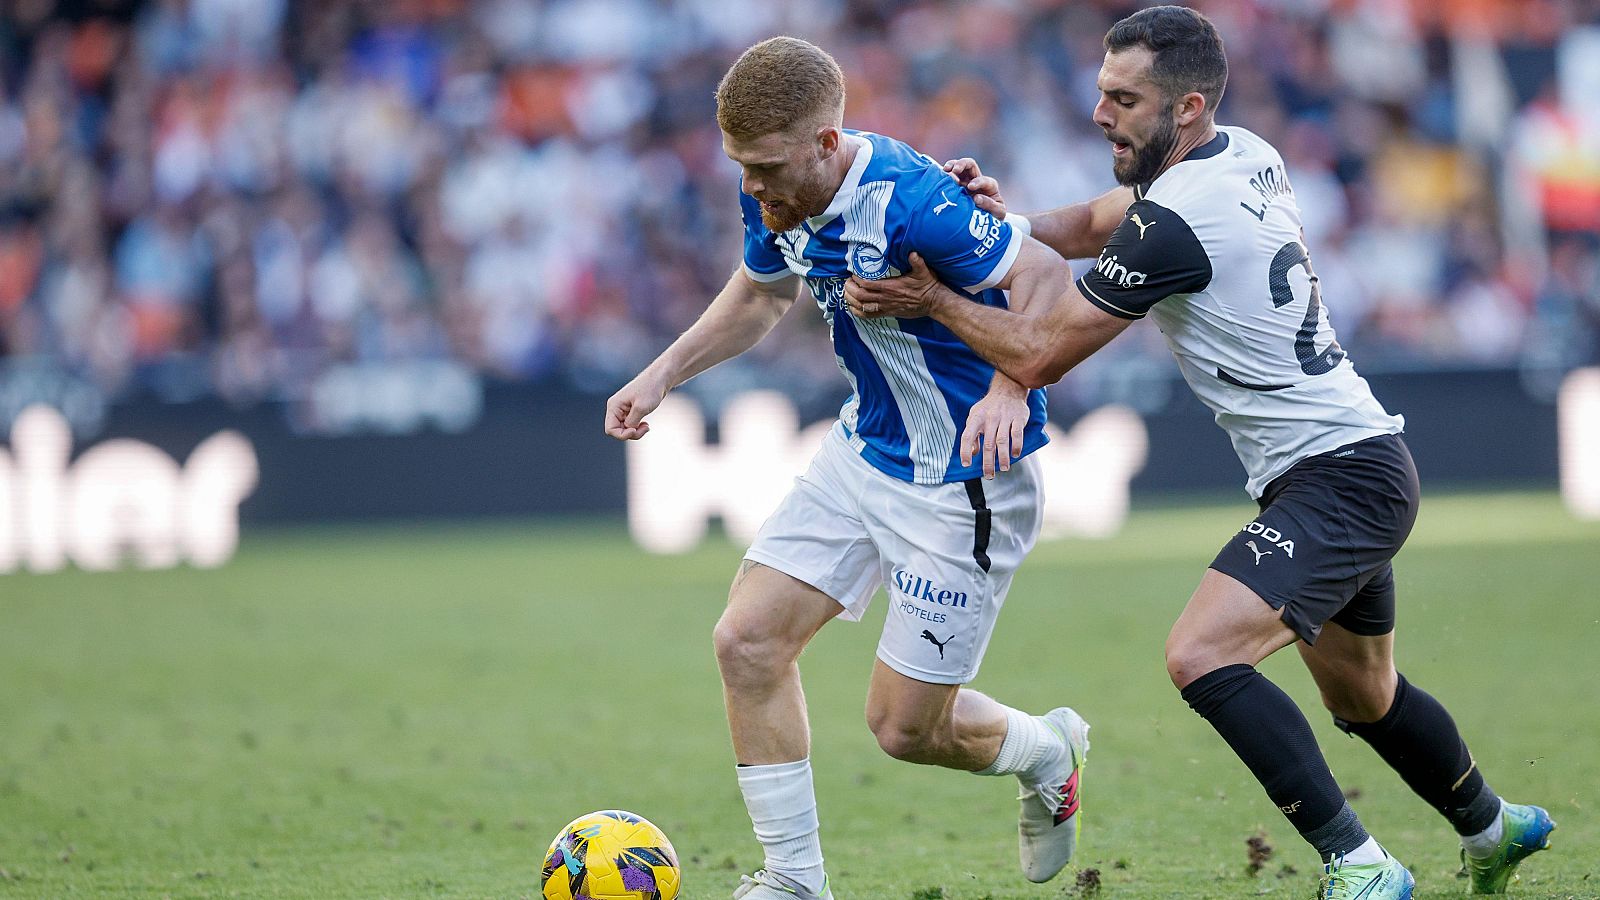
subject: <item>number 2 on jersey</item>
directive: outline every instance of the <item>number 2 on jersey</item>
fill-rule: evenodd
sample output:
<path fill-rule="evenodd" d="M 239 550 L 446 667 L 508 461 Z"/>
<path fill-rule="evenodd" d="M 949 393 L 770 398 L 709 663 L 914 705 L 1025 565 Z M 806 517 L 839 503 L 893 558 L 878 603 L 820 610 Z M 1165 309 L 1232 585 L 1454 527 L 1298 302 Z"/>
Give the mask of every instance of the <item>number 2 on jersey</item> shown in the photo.
<path fill-rule="evenodd" d="M 1323 352 L 1316 351 L 1315 336 L 1320 324 L 1321 303 L 1319 281 L 1311 266 L 1308 251 L 1299 241 L 1292 241 L 1282 246 L 1273 259 L 1269 272 L 1269 288 L 1274 308 L 1281 308 L 1295 299 L 1288 277 L 1289 272 L 1296 266 L 1303 266 L 1309 279 L 1310 289 L 1305 316 L 1296 336 L 1294 347 L 1296 357 L 1303 373 L 1314 376 L 1329 372 L 1343 360 L 1345 353 L 1335 339 Z"/>

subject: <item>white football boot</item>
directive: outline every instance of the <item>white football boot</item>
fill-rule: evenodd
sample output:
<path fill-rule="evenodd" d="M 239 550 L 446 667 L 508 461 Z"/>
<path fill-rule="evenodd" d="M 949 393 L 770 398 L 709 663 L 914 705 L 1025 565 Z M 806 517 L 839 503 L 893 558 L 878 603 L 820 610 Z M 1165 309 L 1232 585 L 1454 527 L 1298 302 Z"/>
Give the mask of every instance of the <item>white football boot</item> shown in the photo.
<path fill-rule="evenodd" d="M 1071 708 L 1061 707 L 1046 714 L 1043 719 L 1067 744 L 1069 751 L 1055 771 L 1041 783 L 1024 785 L 1020 795 L 1021 807 L 1019 822 L 1019 856 L 1024 875 L 1030 882 L 1041 883 L 1050 880 L 1073 859 L 1080 829 L 1080 805 L 1081 773 L 1089 746 L 1087 722 Z"/>
<path fill-rule="evenodd" d="M 826 877 L 820 894 L 811 893 L 778 874 L 768 873 L 765 869 L 756 871 L 753 875 L 742 875 L 740 885 L 732 895 L 733 900 L 834 900 Z"/>

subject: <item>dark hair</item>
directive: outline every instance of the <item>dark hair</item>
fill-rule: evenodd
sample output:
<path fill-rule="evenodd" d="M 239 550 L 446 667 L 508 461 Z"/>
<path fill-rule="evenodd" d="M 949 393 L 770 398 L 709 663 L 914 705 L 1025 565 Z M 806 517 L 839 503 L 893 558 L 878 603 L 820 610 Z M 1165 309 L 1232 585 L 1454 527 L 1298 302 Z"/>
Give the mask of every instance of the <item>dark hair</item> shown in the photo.
<path fill-rule="evenodd" d="M 1205 97 L 1208 113 L 1214 113 L 1225 89 L 1228 69 L 1222 39 L 1210 20 L 1200 13 L 1186 7 L 1168 5 L 1144 9 L 1119 21 L 1106 33 L 1103 44 L 1108 52 L 1119 52 L 1138 46 L 1148 48 L 1154 55 L 1150 75 L 1167 100 L 1173 100 L 1187 92 L 1199 92 Z"/>

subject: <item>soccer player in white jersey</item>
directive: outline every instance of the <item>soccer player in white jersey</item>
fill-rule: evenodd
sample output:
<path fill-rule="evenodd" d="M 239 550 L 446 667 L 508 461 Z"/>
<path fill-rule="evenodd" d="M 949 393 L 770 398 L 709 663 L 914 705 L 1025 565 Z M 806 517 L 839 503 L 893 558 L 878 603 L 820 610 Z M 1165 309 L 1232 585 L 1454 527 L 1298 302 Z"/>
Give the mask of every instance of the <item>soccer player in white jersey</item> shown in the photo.
<path fill-rule="evenodd" d="M 1087 723 L 1069 707 L 1033 717 L 964 687 L 975 676 L 1015 571 L 1040 531 L 1042 492 L 1034 451 L 1046 441 L 1044 393 L 1023 390 L 933 320 L 857 319 L 843 308 L 846 278 L 883 278 L 904 272 L 913 253 L 975 304 L 1007 305 L 995 282 L 1028 280 L 1011 270 L 1025 238 L 982 208 L 936 162 L 887 137 L 842 129 L 845 81 L 834 59 L 813 44 L 775 37 L 748 49 L 722 79 L 715 97 L 725 153 L 742 168 L 744 262 L 696 323 L 607 403 L 605 432 L 621 440 L 639 439 L 649 430 L 645 419 L 670 389 L 759 342 L 806 286 L 830 326 L 836 357 L 853 390 L 818 454 L 748 549 L 714 636 L 741 791 L 764 854 L 764 869 L 744 878 L 733 896 L 753 900 L 831 897 L 823 864 L 810 761 L 809 732 L 797 658 L 810 639 L 833 618 L 858 619 L 881 583 L 891 603 L 868 688 L 867 721 L 884 751 L 895 758 L 989 775 L 1014 774 L 1022 784 L 1018 850 L 1026 878 L 1047 881 L 1072 859 L 1079 827 L 1079 771 L 1088 748 Z"/>
<path fill-rule="evenodd" d="M 1542 808 L 1504 803 L 1487 785 L 1445 707 L 1396 672 L 1393 660 L 1395 588 L 1390 561 L 1413 526 L 1418 500 L 1416 473 L 1401 436 L 1403 420 L 1384 411 L 1333 335 L 1301 229 L 1299 210 L 1282 159 L 1268 143 L 1244 129 L 1214 125 L 1213 115 L 1226 83 L 1227 66 L 1220 38 L 1206 17 L 1183 7 L 1145 8 L 1115 25 L 1107 34 L 1094 119 L 1112 143 L 1113 170 L 1120 187 L 1095 200 L 1024 218 L 1006 214 L 997 184 L 968 159 L 949 164 L 984 207 L 1034 235 L 1011 270 L 1013 311 L 970 303 L 941 285 L 915 260 L 906 278 L 851 282 L 846 301 L 859 316 L 928 314 L 1024 385 L 1050 384 L 1140 317 L 1154 317 L 1190 386 L 1230 435 L 1261 513 L 1223 546 L 1173 627 L 1166 645 L 1167 672 L 1190 706 L 1209 721 L 1260 781 L 1272 801 L 1325 860 L 1321 898 L 1409 898 L 1414 878 L 1365 831 L 1329 772 L 1308 723 L 1291 699 L 1254 668 L 1265 657 L 1294 642 L 1340 728 L 1367 741 L 1460 834 L 1472 893 L 1502 893 L 1521 860 L 1547 845 L 1554 823 Z M 1094 267 L 1074 284 L 1063 260 L 1099 252 Z M 1054 272 L 1047 290 L 1028 297 L 1034 270 Z"/>

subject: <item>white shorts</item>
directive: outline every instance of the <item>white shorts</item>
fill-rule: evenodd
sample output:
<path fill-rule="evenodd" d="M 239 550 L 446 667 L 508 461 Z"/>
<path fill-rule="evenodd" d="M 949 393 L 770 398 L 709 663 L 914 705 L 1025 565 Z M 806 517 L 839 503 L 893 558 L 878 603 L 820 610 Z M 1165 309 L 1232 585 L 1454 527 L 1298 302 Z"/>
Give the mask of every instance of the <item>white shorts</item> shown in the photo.
<path fill-rule="evenodd" d="M 762 527 L 744 558 L 785 573 L 820 590 L 841 603 L 843 619 L 859 620 L 881 584 L 886 586 L 891 604 L 877 652 L 878 658 L 902 675 L 927 683 L 964 684 L 975 678 L 1015 571 L 1038 538 L 1042 519 L 1043 489 L 1037 461 L 1029 455 L 992 479 L 936 485 L 919 485 L 897 479 L 874 468 L 849 446 L 838 426 L 831 430 L 807 470 Z"/>

